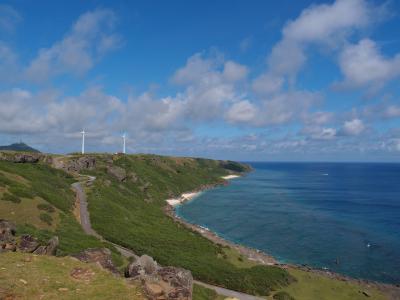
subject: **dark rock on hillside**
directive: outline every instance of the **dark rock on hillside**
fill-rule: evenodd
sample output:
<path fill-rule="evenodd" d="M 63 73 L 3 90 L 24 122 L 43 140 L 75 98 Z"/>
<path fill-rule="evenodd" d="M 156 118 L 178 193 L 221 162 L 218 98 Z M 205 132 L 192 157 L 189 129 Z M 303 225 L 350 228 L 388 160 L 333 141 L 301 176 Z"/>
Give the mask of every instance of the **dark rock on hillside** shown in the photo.
<path fill-rule="evenodd" d="M 112 165 L 111 165 L 107 167 L 107 170 L 108 174 L 109 174 L 115 178 L 119 181 L 122 182 L 126 181 L 127 177 L 127 175 L 126 170 L 120 167 Z"/>
<path fill-rule="evenodd" d="M 16 236 L 16 229 L 15 225 L 11 222 L 6 220 L 0 220 L 0 253 L 2 252 L 17 251 L 21 252 L 38 254 L 43 255 L 55 255 L 59 242 L 56 236 L 52 238 L 48 241 L 47 245 L 40 245 L 39 241 L 35 238 L 29 235 L 23 235 L 18 239 Z"/>
<path fill-rule="evenodd" d="M 59 244 L 59 240 L 57 236 L 51 238 L 47 244 L 48 245 L 43 246 L 39 246 L 35 251 L 33 251 L 34 254 L 43 255 L 55 255 L 56 253 L 57 248 Z"/>
<path fill-rule="evenodd" d="M 39 244 L 38 240 L 30 235 L 24 235 L 22 236 L 21 237 L 18 246 L 19 251 L 24 252 L 31 253 L 36 250 L 39 246 Z"/>
<path fill-rule="evenodd" d="M 98 263 L 98 264 L 116 274 L 118 274 L 118 270 L 117 269 L 114 265 L 111 258 L 111 252 L 109 249 L 105 248 L 90 248 L 92 249 L 87 249 L 77 254 L 71 255 L 81 261 L 89 263 Z"/>
<path fill-rule="evenodd" d="M 11 161 L 9 162 L 20 163 L 37 163 L 42 157 L 43 159 L 43 155 L 39 153 L 0 153 L 0 160 Z"/>
<path fill-rule="evenodd" d="M 59 168 L 64 170 L 68 172 L 74 172 L 78 173 L 82 170 L 91 170 L 95 169 L 96 165 L 96 160 L 94 157 L 88 156 L 81 156 L 83 157 L 69 159 L 65 161 L 61 160 L 54 160 L 53 163 L 56 168 Z"/>
<path fill-rule="evenodd" d="M 1 219 L 0 222 L 0 253 L 2 252 L 15 251 L 16 249 L 16 245 L 15 238 L 16 228 L 14 224 L 13 223 L 6 220 Z"/>
<path fill-rule="evenodd" d="M 145 291 L 149 299 L 154 300 L 159 300 L 163 299 L 168 300 L 188 300 L 192 299 L 193 278 L 191 272 L 182 268 L 170 267 L 161 267 L 150 257 L 146 255 L 143 255 L 129 265 L 126 270 L 125 276 L 134 279 L 139 279 L 142 283 Z"/>

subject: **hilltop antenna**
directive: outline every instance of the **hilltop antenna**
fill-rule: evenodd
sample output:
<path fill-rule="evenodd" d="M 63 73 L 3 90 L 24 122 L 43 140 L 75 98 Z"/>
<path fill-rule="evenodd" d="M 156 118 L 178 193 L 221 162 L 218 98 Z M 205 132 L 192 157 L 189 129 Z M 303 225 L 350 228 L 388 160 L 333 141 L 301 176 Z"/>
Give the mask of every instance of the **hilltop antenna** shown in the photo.
<path fill-rule="evenodd" d="M 82 136 L 82 148 L 81 153 L 84 154 L 85 152 L 85 132 L 84 130 L 81 132 Z"/>
<path fill-rule="evenodd" d="M 126 154 L 126 136 L 125 132 L 122 136 L 123 140 L 123 154 Z"/>

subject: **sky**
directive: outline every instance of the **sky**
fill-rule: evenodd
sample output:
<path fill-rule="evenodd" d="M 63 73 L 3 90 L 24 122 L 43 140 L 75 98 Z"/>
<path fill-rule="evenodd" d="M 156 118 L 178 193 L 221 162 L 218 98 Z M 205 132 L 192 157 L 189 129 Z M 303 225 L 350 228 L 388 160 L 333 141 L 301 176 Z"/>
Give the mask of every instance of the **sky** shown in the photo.
<path fill-rule="evenodd" d="M 400 162 L 400 1 L 372 0 L 307 1 L 303 0 L 257 1 L 220 0 L 216 1 L 96 1 L 37 1 L 8 0 L 0 2 L 0 145 L 23 141 L 44 152 L 67 153 L 80 151 L 82 128 L 86 131 L 86 152 L 117 152 L 122 150 L 122 133 L 127 134 L 127 152 L 202 157 L 248 161 L 371 161 Z"/>

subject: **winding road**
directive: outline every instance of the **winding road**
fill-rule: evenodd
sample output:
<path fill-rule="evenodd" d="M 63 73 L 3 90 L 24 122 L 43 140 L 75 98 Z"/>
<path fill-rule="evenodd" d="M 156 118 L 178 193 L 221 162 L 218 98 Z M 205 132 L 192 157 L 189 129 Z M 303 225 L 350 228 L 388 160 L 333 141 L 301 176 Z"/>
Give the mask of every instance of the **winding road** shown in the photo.
<path fill-rule="evenodd" d="M 76 199 L 79 204 L 79 212 L 81 225 L 83 229 L 86 234 L 94 236 L 99 239 L 103 241 L 107 242 L 113 245 L 123 256 L 128 258 L 133 257 L 137 258 L 138 256 L 131 250 L 106 240 L 100 235 L 91 227 L 90 218 L 88 210 L 88 206 L 86 194 L 82 185 L 82 182 L 76 182 L 71 185 L 76 193 Z M 266 300 L 262 298 L 242 293 L 216 286 L 211 285 L 195 280 L 194 282 L 197 284 L 215 291 L 219 294 L 228 297 L 236 298 L 242 300 Z M 93 176 L 81 175 L 79 176 L 83 177 L 87 177 L 86 185 L 90 185 L 97 178 Z"/>

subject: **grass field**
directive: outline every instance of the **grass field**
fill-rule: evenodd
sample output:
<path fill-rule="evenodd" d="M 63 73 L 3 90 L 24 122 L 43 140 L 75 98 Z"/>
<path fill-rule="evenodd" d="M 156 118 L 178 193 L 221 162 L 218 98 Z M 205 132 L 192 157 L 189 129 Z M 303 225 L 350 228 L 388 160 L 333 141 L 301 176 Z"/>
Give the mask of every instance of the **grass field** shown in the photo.
<path fill-rule="evenodd" d="M 367 300 L 365 299 L 383 300 L 388 298 L 375 288 L 348 282 L 333 279 L 320 275 L 296 269 L 289 269 L 289 273 L 297 279 L 297 281 L 282 289 L 284 291 L 295 297 L 296 300 L 307 300 L 311 299 L 328 300 L 340 299 L 341 300 Z M 371 296 L 369 298 L 362 293 L 365 291 Z"/>
<path fill-rule="evenodd" d="M 178 266 L 191 270 L 195 278 L 205 282 L 252 294 L 269 295 L 266 299 L 273 299 L 273 295 L 283 290 L 298 300 L 319 299 L 323 300 L 348 299 L 368 299 L 361 292 L 367 291 L 371 299 L 388 299 L 377 290 L 363 286 L 331 279 L 315 274 L 294 269 L 287 271 L 274 267 L 259 266 L 240 255 L 236 250 L 213 244 L 195 232 L 190 231 L 166 216 L 163 210 L 166 199 L 197 188 L 205 184 L 213 184 L 221 181 L 220 177 L 228 173 L 224 166 L 232 170 L 240 170 L 240 165 L 200 159 L 171 158 L 147 155 L 121 156 L 97 155 L 97 170 L 86 172 L 97 177 L 92 187 L 87 190 L 92 224 L 95 230 L 109 240 L 132 249 L 138 254 L 147 254 L 153 256 L 160 264 Z M 61 242 L 56 255 L 61 256 L 75 253 L 87 248 L 107 247 L 112 250 L 114 263 L 121 269 L 126 262 L 117 252 L 111 244 L 101 242 L 94 237 L 86 235 L 72 213 L 74 198 L 74 194 L 69 185 L 78 179 L 44 164 L 17 164 L 0 161 L 0 218 L 16 221 L 18 234 L 27 233 L 34 235 L 44 242 L 56 234 Z M 58 299 L 84 299 L 71 284 L 67 286 L 69 292 L 58 293 L 60 279 L 48 286 L 46 281 L 43 288 Z M 13 288 L 23 287 L 23 293 L 30 291 L 20 279 L 30 282 L 17 272 L 13 275 L 0 269 L 0 297 L 5 280 L 13 283 L 8 290 L 14 292 Z M 223 298 L 211 290 L 195 285 L 194 292 L 194 300 L 213 299 L 219 300 Z M 31 265 L 40 277 L 52 276 L 53 268 L 46 269 L 47 263 L 57 267 L 57 260 L 42 261 Z M 14 271 L 14 267 L 21 264 L 18 254 L 7 256 L 1 254 L 0 267 Z M 114 166 L 118 166 L 126 171 L 126 179 L 122 183 L 106 170 L 111 158 Z M 52 217 L 51 225 L 46 224 L 40 217 L 44 212 Z M 92 297 L 97 291 L 89 289 L 84 297 Z M 30 271 L 23 262 L 24 270 Z M 68 261 L 58 260 L 68 265 Z M 39 284 L 34 277 L 34 284 Z M 3 267 L 3 263 L 11 266 Z"/>
<path fill-rule="evenodd" d="M 123 261 L 119 254 L 112 245 L 106 244 L 91 236 L 86 235 L 72 213 L 72 211 L 75 195 L 70 186 L 75 180 L 72 176 L 60 170 L 56 170 L 45 164 L 20 164 L 4 161 L 0 161 L 0 218 L 11 220 L 17 224 L 17 234 L 31 234 L 37 237 L 44 243 L 54 235 L 59 237 L 60 244 L 57 251 L 57 256 L 65 255 L 79 252 L 87 248 L 104 247 L 108 247 L 113 253 L 114 262 L 119 266 L 122 266 Z M 39 217 L 43 214 L 47 214 L 51 216 L 52 220 L 51 225 L 48 224 Z M 17 201 L 7 201 L 3 199 L 6 192 L 19 200 Z M 52 207 L 55 212 L 51 212 L 48 207 Z M 37 208 L 39 204 L 42 204 L 41 208 Z M 43 207 L 45 203 L 47 208 Z"/>
<path fill-rule="evenodd" d="M 132 249 L 138 254 L 147 254 L 155 258 L 160 264 L 178 266 L 191 270 L 195 278 L 210 283 L 253 294 L 267 295 L 270 291 L 288 283 L 291 279 L 286 271 L 276 267 L 256 266 L 249 268 L 240 268 L 231 263 L 223 254 L 223 249 L 198 234 L 187 229 L 181 225 L 176 223 L 163 212 L 166 199 L 197 188 L 203 184 L 212 184 L 221 181 L 220 177 L 229 173 L 217 161 L 198 159 L 172 159 L 165 157 L 146 155 L 135 156 L 122 156 L 115 159 L 114 164 L 126 170 L 127 176 L 126 182 L 119 182 L 105 171 L 105 161 L 104 168 L 99 160 L 96 171 L 90 173 L 97 177 L 88 197 L 90 215 L 94 229 L 108 240 Z"/>
<path fill-rule="evenodd" d="M 109 272 L 94 264 L 89 264 L 80 262 L 70 257 L 60 258 L 48 256 L 37 256 L 29 254 L 15 253 L 4 253 L 0 255 L 0 299 L 63 299 L 80 300 L 93 299 L 125 299 L 136 300 L 146 299 L 137 285 L 129 284 L 122 278 L 116 277 Z"/>
<path fill-rule="evenodd" d="M 218 295 L 215 291 L 199 285 L 195 284 L 193 286 L 193 300 L 221 300 L 225 299 L 225 297 L 221 295 Z"/>
<path fill-rule="evenodd" d="M 36 227 L 36 228 L 48 230 L 54 232 L 60 221 L 59 211 L 56 208 L 55 211 L 51 213 L 46 213 L 51 216 L 52 222 L 49 224 L 40 219 L 40 215 L 45 213 L 37 207 L 41 204 L 45 204 L 48 203 L 39 197 L 35 197 L 32 199 L 22 198 L 21 202 L 17 203 L 9 201 L 0 201 L 0 219 L 7 219 L 12 221 L 18 224 L 22 224 L 27 223 L 32 225 Z"/>

